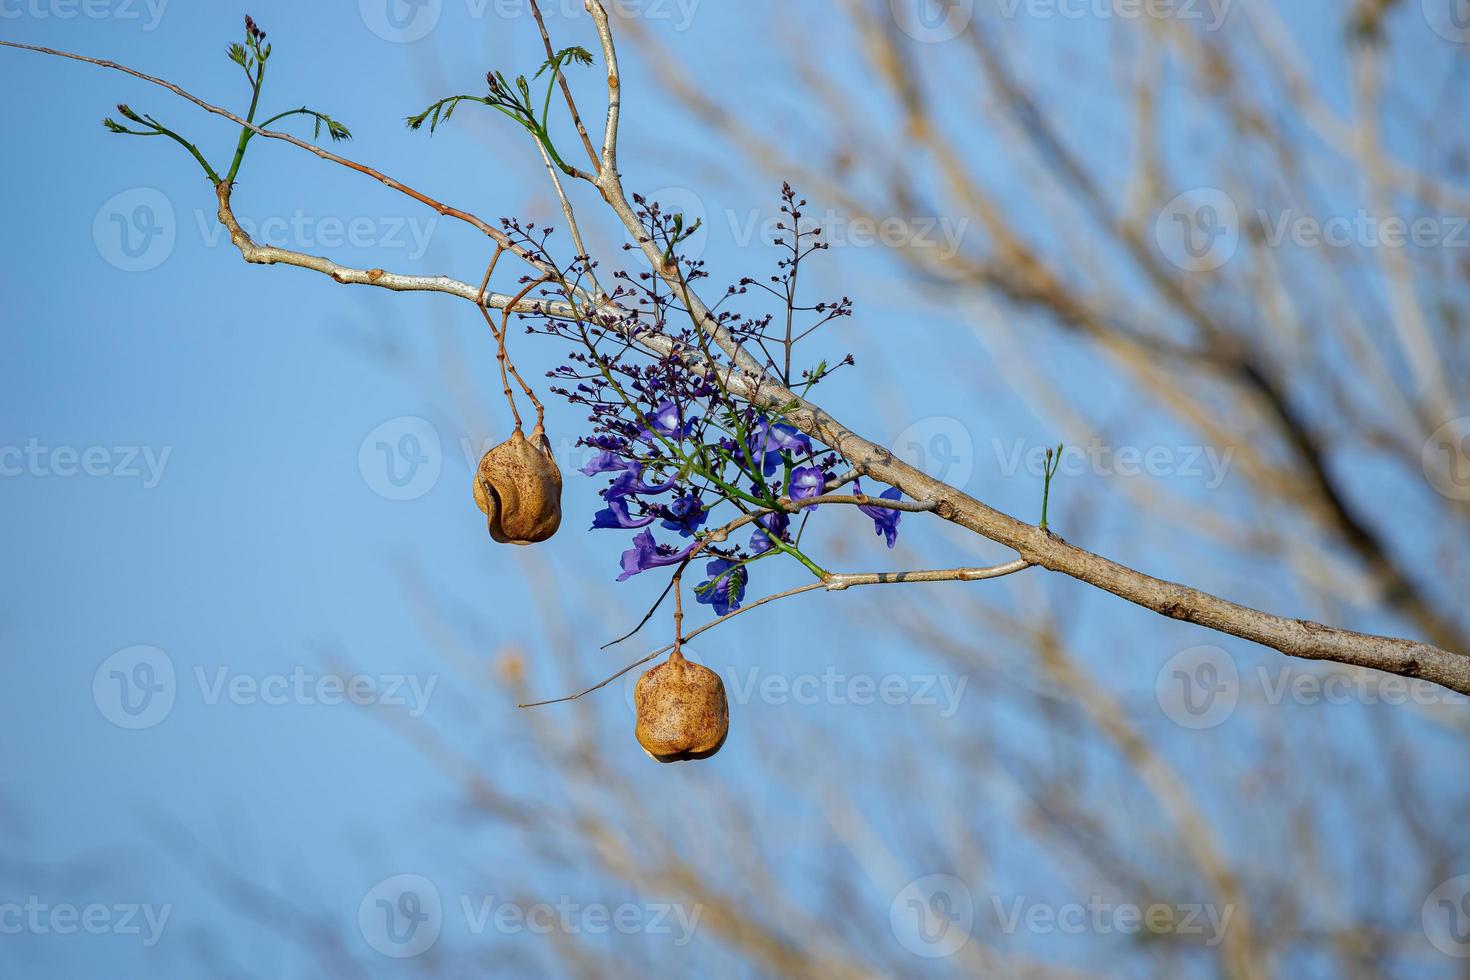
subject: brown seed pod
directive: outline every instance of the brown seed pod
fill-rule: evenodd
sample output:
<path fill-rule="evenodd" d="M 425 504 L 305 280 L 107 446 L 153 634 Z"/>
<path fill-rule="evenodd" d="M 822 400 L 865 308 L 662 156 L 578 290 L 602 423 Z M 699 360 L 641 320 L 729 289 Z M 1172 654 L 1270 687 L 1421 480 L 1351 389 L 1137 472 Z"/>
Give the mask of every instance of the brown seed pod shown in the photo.
<path fill-rule="evenodd" d="M 557 531 L 561 518 L 560 502 L 562 479 L 543 429 L 537 424 L 528 440 L 518 426 L 507 441 L 487 451 L 478 464 L 473 488 L 476 504 L 486 515 L 490 535 L 497 542 L 524 545 L 546 540 Z"/>
<path fill-rule="evenodd" d="M 637 740 L 651 758 L 664 763 L 708 758 L 717 752 L 724 743 L 729 727 L 728 707 L 723 682 L 717 673 L 703 665 L 687 660 L 677 648 L 665 662 L 650 669 L 640 677 L 634 692 Z"/>

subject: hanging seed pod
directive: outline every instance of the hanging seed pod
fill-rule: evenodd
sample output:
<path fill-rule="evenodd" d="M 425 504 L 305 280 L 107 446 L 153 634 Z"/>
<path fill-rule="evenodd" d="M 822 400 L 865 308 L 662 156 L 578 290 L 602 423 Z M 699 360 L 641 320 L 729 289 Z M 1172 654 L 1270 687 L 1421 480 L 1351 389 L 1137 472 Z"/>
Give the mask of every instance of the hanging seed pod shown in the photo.
<path fill-rule="evenodd" d="M 490 535 L 496 542 L 524 545 L 546 540 L 556 532 L 560 524 L 562 479 L 543 429 L 538 423 L 528 440 L 518 426 L 509 439 L 487 452 L 478 463 L 473 490 L 476 504 L 486 515 Z"/>
<path fill-rule="evenodd" d="M 718 674 L 705 666 L 688 660 L 676 648 L 665 662 L 650 669 L 640 677 L 634 692 L 636 715 L 635 736 L 650 758 L 663 763 L 709 758 L 719 750 L 728 734 L 729 718 L 724 685 Z"/>

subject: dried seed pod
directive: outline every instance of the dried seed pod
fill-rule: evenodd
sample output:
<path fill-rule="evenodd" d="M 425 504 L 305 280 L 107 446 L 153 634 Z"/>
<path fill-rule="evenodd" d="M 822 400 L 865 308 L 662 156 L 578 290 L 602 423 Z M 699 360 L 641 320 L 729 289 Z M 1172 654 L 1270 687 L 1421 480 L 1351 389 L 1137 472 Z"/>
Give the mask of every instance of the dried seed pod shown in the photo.
<path fill-rule="evenodd" d="M 474 485 L 474 497 L 479 509 L 487 515 L 489 533 L 496 542 L 524 545 L 548 539 L 557 531 L 561 518 L 560 498 L 563 482 L 543 429 L 537 424 L 528 440 L 518 426 L 507 441 L 487 451 L 478 464 Z"/>
<path fill-rule="evenodd" d="M 634 692 L 637 740 L 651 758 L 664 763 L 708 758 L 718 751 L 728 734 L 729 718 L 724 685 L 718 674 L 705 666 L 687 660 L 677 648 L 665 662 L 650 669 L 640 677 Z"/>

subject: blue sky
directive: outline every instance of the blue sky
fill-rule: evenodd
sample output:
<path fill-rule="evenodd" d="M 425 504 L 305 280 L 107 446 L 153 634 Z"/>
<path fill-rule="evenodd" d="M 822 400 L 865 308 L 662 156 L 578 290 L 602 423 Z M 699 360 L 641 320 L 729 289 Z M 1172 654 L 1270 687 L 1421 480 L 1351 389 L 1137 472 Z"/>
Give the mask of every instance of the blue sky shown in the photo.
<path fill-rule="evenodd" d="M 506 787 L 535 788 L 542 776 L 510 702 L 487 702 L 474 681 L 510 649 L 524 652 L 534 693 L 553 696 L 624 661 L 621 654 L 552 665 L 540 601 L 587 652 L 637 619 L 664 580 L 615 585 L 622 536 L 588 532 L 597 485 L 568 466 L 563 533 L 530 556 L 492 545 L 469 495 L 472 462 L 508 429 L 484 322 L 457 300 L 344 287 L 299 269 L 246 267 L 214 221 L 211 188 L 177 146 L 107 134 L 99 123 L 120 100 L 186 132 L 221 166 L 236 136 L 230 127 L 141 82 L 92 67 L 12 50 L 0 52 L 6 172 L 0 203 L 12 232 L 0 239 L 6 289 L 0 440 L 16 467 L 0 479 L 0 529 L 10 558 L 0 573 L 0 647 L 8 667 L 0 702 L 0 733 L 11 761 L 0 784 L 0 825 L 15 849 L 5 861 L 4 894 L 65 903 L 172 907 L 161 936 L 27 934 L 0 940 L 0 963 L 22 975 L 189 976 L 207 942 L 248 974 L 303 973 L 310 963 L 290 943 L 255 941 L 200 867 L 226 868 L 319 915 L 361 954 L 356 910 L 377 881 L 403 872 L 456 881 L 456 788 L 395 731 L 322 680 L 342 660 L 370 682 L 363 699 L 398 700 L 489 758 Z M 520 4 L 445 0 L 390 23 L 369 0 L 324 12 L 311 5 L 259 0 L 249 8 L 274 42 L 266 108 L 310 104 L 348 123 L 356 137 L 342 151 L 491 220 L 508 214 L 560 223 L 529 146 L 499 120 L 467 109 L 439 134 L 408 133 L 401 120 L 439 95 L 478 90 L 485 67 L 527 72 L 539 64 L 534 28 Z M 850 425 L 883 441 L 942 434 L 968 458 L 969 487 L 1005 510 L 1035 519 L 1038 481 L 1000 478 L 996 446 L 1040 447 L 1068 436 L 1021 405 L 985 349 L 946 340 L 966 323 L 952 311 L 908 307 L 878 249 L 835 249 L 818 288 L 857 299 L 860 315 L 811 356 L 854 352 L 869 374 L 836 377 L 823 395 Z M 340 262 L 476 280 L 489 256 L 482 238 L 371 182 L 288 147 L 255 141 L 235 193 L 236 211 L 262 241 L 328 254 Z M 244 83 L 222 52 L 240 34 L 239 11 L 224 4 L 0 2 L 0 36 L 121 60 L 239 110 Z M 622 164 L 629 186 L 708 213 L 707 255 L 719 281 L 774 262 L 775 252 L 740 240 L 748 219 L 775 209 L 777 186 L 735 162 L 690 149 L 703 135 L 657 98 L 649 73 L 628 55 Z M 835 649 L 875 668 L 922 653 L 806 597 L 713 633 L 700 651 L 731 670 L 819 671 Z M 728 4 L 667 2 L 651 28 L 674 31 L 733 103 L 745 92 L 798 118 L 813 110 L 759 42 L 764 17 Z M 1052 594 L 1089 618 L 1079 641 L 1107 671 L 1147 648 L 1131 688 L 1147 697 L 1159 664 L 1199 635 L 1073 586 Z M 762 705 L 740 720 L 719 760 L 721 779 L 768 793 L 751 745 L 796 723 L 783 708 Z M 471 659 L 467 673 L 451 668 L 426 634 L 417 588 L 441 597 Z M 831 515 L 847 566 L 874 569 L 889 559 L 858 515 Z M 1237 576 L 1226 558 L 1203 574 L 1244 602 L 1280 603 L 1272 575 Z M 169 686 L 173 702 L 141 720 L 114 698 L 121 678 Z M 514 352 L 530 378 L 561 362 L 554 343 L 513 335 Z M 1069 384 L 1090 380 L 1082 354 L 1061 342 L 1038 357 Z M 1006 556 L 924 531 L 928 554 L 959 562 Z M 579 432 L 580 413 L 548 399 L 552 440 L 568 446 Z M 558 42 L 593 45 L 586 21 L 551 5 Z M 1103 511 L 1093 540 L 1161 545 L 1145 530 L 1109 526 Z M 1098 51 L 1103 38 L 1045 23 L 1061 50 Z M 912 720 L 896 712 L 851 733 L 860 741 Z M 1152 553 L 1150 571 L 1185 575 L 1165 547 Z M 437 12 L 422 40 L 394 39 L 415 26 L 426 8 Z M 759 592 L 800 577 L 763 573 Z M 596 242 L 619 240 L 611 225 L 593 223 Z M 1244 664 L 1266 655 L 1226 642 Z M 1329 4 L 1299 4 L 1303 23 Z M 1064 483 L 1052 513 L 1067 513 Z"/>

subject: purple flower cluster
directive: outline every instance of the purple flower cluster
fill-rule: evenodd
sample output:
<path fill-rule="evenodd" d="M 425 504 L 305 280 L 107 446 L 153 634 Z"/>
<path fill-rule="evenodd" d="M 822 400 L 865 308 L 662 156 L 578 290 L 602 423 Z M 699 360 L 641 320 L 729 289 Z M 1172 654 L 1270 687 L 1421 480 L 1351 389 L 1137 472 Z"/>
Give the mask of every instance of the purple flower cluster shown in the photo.
<path fill-rule="evenodd" d="M 716 379 L 736 366 L 692 324 L 688 311 L 660 275 L 615 273 L 611 295 L 624 319 L 571 321 L 542 318 L 539 331 L 574 342 L 568 363 L 550 373 L 554 392 L 587 409 L 591 432 L 578 443 L 596 452 L 581 472 L 609 478 L 591 527 L 636 531 L 629 548 L 621 554 L 620 582 L 653 568 L 680 566 L 694 554 L 705 559 L 705 579 L 694 587 L 695 598 L 722 616 L 741 607 L 753 562 L 782 551 L 802 557 L 793 538 L 792 514 L 782 511 L 783 501 L 809 500 L 823 494 L 843 460 L 771 412 L 764 412 L 727 394 Z M 792 374 L 789 349 L 793 318 L 807 317 L 799 336 L 851 314 L 849 299 L 801 307 L 796 300 L 798 267 L 803 257 L 826 246 L 816 241 L 821 230 L 801 226 L 801 202 L 788 185 L 781 193 L 786 256 L 766 283 L 743 277 L 709 313 L 745 349 L 767 351 L 765 369 L 789 389 L 807 391 L 837 368 L 853 364 L 851 356 Z M 675 264 L 685 283 L 708 277 L 702 262 L 679 255 L 679 246 L 692 230 L 681 217 L 635 196 L 646 234 Z M 779 327 L 770 314 L 746 316 L 725 307 L 752 293 L 776 298 L 787 306 Z M 745 541 L 709 542 L 703 533 L 740 515 L 763 511 Z M 543 261 L 552 262 L 544 248 L 547 230 L 507 222 L 507 233 Z M 898 513 L 885 508 L 865 505 L 862 509 L 891 548 L 897 537 Z M 562 272 L 562 282 L 579 289 L 594 273 L 594 264 L 581 256 Z M 636 343 L 645 333 L 657 333 L 663 355 L 650 355 Z M 768 353 L 768 343 L 784 337 L 785 357 L 779 361 Z M 721 505 L 730 505 L 726 517 L 711 518 Z M 898 499 L 893 488 L 883 498 Z"/>
<path fill-rule="evenodd" d="M 663 461 L 651 455 L 646 463 L 603 449 L 581 471 L 588 475 L 615 474 L 600 493 L 606 506 L 594 515 L 593 528 L 640 529 L 622 556 L 620 581 L 653 568 L 681 565 L 699 546 L 698 533 L 706 524 L 713 506 L 703 503 L 707 490 L 675 478 L 645 479 L 646 466 Z M 810 439 L 788 425 L 762 420 L 753 425 L 743 446 L 726 438 L 717 447 L 729 470 L 751 481 L 752 489 L 795 501 L 816 497 L 825 491 L 833 459 L 817 461 Z M 758 516 L 745 549 L 711 546 L 703 550 L 715 556 L 706 566 L 707 578 L 695 587 L 697 602 L 711 605 L 719 616 L 739 608 L 748 582 L 748 563 L 790 541 L 791 513 L 777 510 Z M 688 440 L 698 428 L 699 418 L 683 419 L 663 404 L 645 416 L 652 422 L 639 447 L 651 451 L 655 433 L 679 432 L 681 441 Z M 861 505 L 857 508 L 873 522 L 875 531 L 892 549 L 896 542 L 901 512 L 881 506 Z M 658 541 L 649 526 L 655 523 L 685 540 L 677 544 Z M 880 499 L 898 501 L 901 491 L 891 487 L 881 493 Z M 785 481 L 767 482 L 780 468 L 786 472 Z M 708 445 L 688 450 L 695 456 Z M 855 481 L 854 492 L 861 495 L 861 485 Z M 800 459 L 812 465 L 794 465 Z"/>

